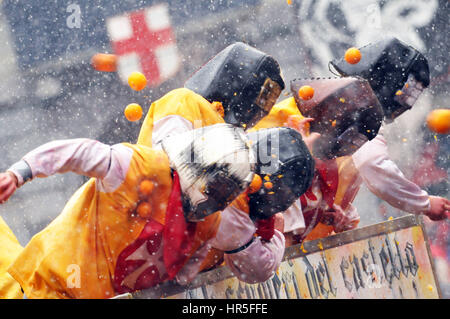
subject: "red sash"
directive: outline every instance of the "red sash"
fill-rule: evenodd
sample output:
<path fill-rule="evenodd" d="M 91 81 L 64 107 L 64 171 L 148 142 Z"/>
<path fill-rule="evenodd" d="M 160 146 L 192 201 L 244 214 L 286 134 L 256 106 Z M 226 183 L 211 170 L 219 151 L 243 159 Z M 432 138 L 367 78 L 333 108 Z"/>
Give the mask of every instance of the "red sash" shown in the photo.
<path fill-rule="evenodd" d="M 316 168 L 315 175 L 315 179 L 318 178 L 319 185 L 322 196 L 322 200 L 324 200 L 331 209 L 332 209 L 338 187 L 338 171 L 337 162 L 334 160 L 323 161 L 315 158 Z M 315 195 L 311 186 L 300 198 L 306 228 L 304 233 L 293 236 L 297 242 L 302 242 L 308 234 L 321 220 L 323 212 L 319 207 L 316 207 L 308 210 L 308 202 L 311 201 L 313 202 L 318 200 L 317 196 Z"/>
<path fill-rule="evenodd" d="M 317 159 L 315 159 L 316 166 L 316 170 L 320 178 L 320 188 L 322 193 L 323 199 L 332 210 L 338 186 L 339 177 L 338 172 L 338 168 L 336 160 L 330 160 L 324 161 Z"/>
<path fill-rule="evenodd" d="M 152 219 L 148 221 L 138 238 L 121 252 L 117 260 L 113 283 L 116 292 L 120 293 L 131 292 L 137 290 L 149 288 L 165 281 L 173 279 L 189 258 L 193 243 L 195 232 L 196 224 L 186 222 L 182 206 L 181 193 L 181 189 L 178 175 L 174 171 L 172 190 L 169 199 L 165 219 L 165 226 Z"/>

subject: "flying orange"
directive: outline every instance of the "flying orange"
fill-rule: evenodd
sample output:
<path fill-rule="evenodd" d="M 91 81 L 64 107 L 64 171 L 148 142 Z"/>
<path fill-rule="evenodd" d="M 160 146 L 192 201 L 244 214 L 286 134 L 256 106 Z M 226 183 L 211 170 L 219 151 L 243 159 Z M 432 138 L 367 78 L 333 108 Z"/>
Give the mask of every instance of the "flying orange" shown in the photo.
<path fill-rule="evenodd" d="M 310 86 L 306 85 L 301 87 L 300 88 L 298 92 L 300 98 L 304 100 L 310 100 L 314 95 L 314 89 Z"/>
<path fill-rule="evenodd" d="M 127 106 L 124 111 L 124 114 L 128 121 L 134 122 L 140 120 L 143 114 L 143 113 L 142 109 L 140 105 L 136 103 L 132 103 L 128 105 Z"/>
<path fill-rule="evenodd" d="M 435 109 L 428 114 L 427 119 L 427 124 L 430 130 L 436 133 L 443 134 L 448 134 L 450 131 L 450 109 Z"/>
<path fill-rule="evenodd" d="M 361 53 L 357 48 L 351 47 L 353 48 L 349 48 L 345 53 L 345 60 L 350 64 L 357 64 L 361 59 Z"/>
<path fill-rule="evenodd" d="M 96 53 L 91 59 L 91 64 L 94 69 L 98 71 L 109 72 L 115 72 L 117 69 L 117 56 L 113 54 Z"/>
<path fill-rule="evenodd" d="M 129 75 L 128 79 L 128 83 L 130 87 L 134 90 L 139 91 L 145 88 L 147 83 L 147 79 L 146 79 L 145 75 L 140 72 L 133 72 Z"/>

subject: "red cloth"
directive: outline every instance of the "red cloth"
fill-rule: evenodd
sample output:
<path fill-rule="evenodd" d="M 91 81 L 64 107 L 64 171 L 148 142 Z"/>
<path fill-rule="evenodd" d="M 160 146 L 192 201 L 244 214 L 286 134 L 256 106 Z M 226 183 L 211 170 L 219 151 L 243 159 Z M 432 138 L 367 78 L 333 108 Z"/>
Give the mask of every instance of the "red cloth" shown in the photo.
<path fill-rule="evenodd" d="M 325 200 L 329 207 L 333 207 L 333 205 L 338 187 L 338 183 L 339 179 L 337 163 L 336 160 L 331 160 L 323 161 L 315 158 L 316 167 L 316 171 L 320 178 L 320 182 L 323 199 Z"/>
<path fill-rule="evenodd" d="M 164 263 L 166 266 L 169 279 L 172 279 L 184 265 L 191 251 L 194 240 L 196 223 L 186 222 L 183 210 L 181 196 L 181 189 L 178 174 L 174 171 L 173 186 L 169 201 L 165 219 L 165 225 L 163 234 L 164 246 Z"/>
<path fill-rule="evenodd" d="M 145 289 L 154 286 L 167 280 L 173 279 L 188 259 L 192 248 L 196 224 L 186 222 L 183 211 L 181 196 L 181 189 L 178 174 L 174 172 L 172 191 L 169 198 L 165 219 L 165 226 L 152 219 L 148 221 L 138 238 L 120 253 L 116 265 L 114 277 L 114 288 L 119 293 L 131 292 L 136 290 Z"/>
<path fill-rule="evenodd" d="M 255 224 L 256 226 L 256 234 L 262 238 L 263 240 L 270 241 L 270 240 L 273 236 L 275 232 L 275 216 L 271 216 L 270 218 L 266 219 L 260 219 L 256 220 Z"/>

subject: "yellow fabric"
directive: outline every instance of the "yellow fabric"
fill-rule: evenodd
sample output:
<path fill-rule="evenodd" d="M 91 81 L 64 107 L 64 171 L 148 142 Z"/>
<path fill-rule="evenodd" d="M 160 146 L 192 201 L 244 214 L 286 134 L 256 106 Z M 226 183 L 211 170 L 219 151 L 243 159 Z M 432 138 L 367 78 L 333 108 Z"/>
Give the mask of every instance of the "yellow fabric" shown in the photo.
<path fill-rule="evenodd" d="M 21 288 L 18 282 L 14 280 L 11 276 L 7 271 L 8 268 L 23 249 L 22 247 L 11 230 L 2 218 L 0 216 L 0 299 L 22 299 L 23 295 Z"/>
<path fill-rule="evenodd" d="M 284 125 L 287 121 L 289 116 L 296 115 L 303 117 L 299 110 L 293 97 L 284 100 L 274 105 L 269 114 L 260 120 L 255 126 L 247 131 L 254 131 L 265 128 L 282 127 L 286 125 Z"/>
<path fill-rule="evenodd" d="M 108 298 L 114 295 L 112 280 L 118 255 L 138 237 L 147 221 L 134 212 L 139 198 L 138 189 L 139 182 L 144 178 L 156 181 L 151 203 L 156 219 L 161 221 L 171 191 L 172 181 L 168 159 L 165 153 L 142 146 L 126 145 L 134 150 L 132 159 L 125 180 L 114 193 L 105 193 L 97 190 L 96 179 L 91 179 L 80 188 L 68 202 L 60 215 L 45 229 L 33 237 L 8 271 L 22 286 L 28 298 Z"/>
<path fill-rule="evenodd" d="M 112 282 L 118 256 L 124 249 L 138 238 L 148 220 L 140 217 L 135 211 L 140 200 L 138 190 L 140 182 L 145 179 L 152 181 L 155 187 L 147 200 L 152 206 L 152 218 L 164 225 L 167 206 L 172 187 L 172 178 L 168 159 L 165 153 L 140 145 L 125 144 L 134 150 L 133 156 L 125 179 L 118 189 L 110 194 L 97 190 L 96 179 L 91 179 L 75 193 L 66 205 L 63 211 L 49 226 L 32 238 L 30 242 L 9 269 L 9 273 L 21 284 L 28 298 L 109 298 L 115 295 Z M 204 221 L 197 224 L 191 256 L 203 242 L 215 235 L 220 221 L 220 214 L 214 214 L 207 217 Z M 78 272 L 80 281 L 75 278 Z"/>
<path fill-rule="evenodd" d="M 141 128 L 137 143 L 143 145 L 152 146 L 152 132 L 154 127 L 154 123 L 168 116 L 175 115 L 180 116 L 192 123 L 194 129 L 220 123 L 224 123 L 223 116 L 223 108 L 220 102 L 216 102 L 210 103 L 200 95 L 186 88 L 180 88 L 171 91 L 161 98 L 152 104 Z M 207 217 L 204 222 L 197 225 L 192 253 L 206 240 L 214 236 L 220 222 L 220 214 L 216 213 Z M 208 254 L 203 263 L 200 269 L 206 269 L 212 267 L 220 254 L 212 250 Z"/>
<path fill-rule="evenodd" d="M 220 115 L 216 107 L 201 96 L 190 90 L 185 88 L 180 88 L 171 91 L 161 98 L 153 103 L 152 104 L 141 128 L 137 143 L 151 147 L 152 145 L 152 133 L 154 123 L 167 116 L 174 115 L 180 116 L 191 122 L 194 128 L 198 128 L 225 122 Z"/>
<path fill-rule="evenodd" d="M 353 160 L 351 156 L 344 156 L 336 159 L 338 167 L 338 174 L 339 178 L 338 187 L 335 197 L 334 203 L 341 206 L 345 211 L 353 201 L 362 183 L 362 180 L 360 176 L 358 171 L 355 166 Z"/>
<path fill-rule="evenodd" d="M 249 206 L 249 200 L 247 192 L 243 192 L 229 205 L 232 206 L 239 210 L 248 214 L 250 213 Z"/>

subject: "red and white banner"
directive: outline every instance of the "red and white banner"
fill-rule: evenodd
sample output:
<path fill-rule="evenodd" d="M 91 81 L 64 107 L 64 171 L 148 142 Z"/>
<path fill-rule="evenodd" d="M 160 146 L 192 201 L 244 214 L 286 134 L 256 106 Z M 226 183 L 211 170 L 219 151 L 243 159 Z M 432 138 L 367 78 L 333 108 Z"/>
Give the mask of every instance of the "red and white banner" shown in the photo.
<path fill-rule="evenodd" d="M 167 3 L 161 3 L 141 10 L 125 14 L 108 18 L 106 23 L 108 32 L 114 52 L 118 57 L 118 73 L 122 80 L 126 83 L 130 73 L 137 71 L 141 72 L 146 76 L 148 85 L 154 87 L 175 75 L 179 69 L 181 60 L 177 47 L 171 23 Z"/>

